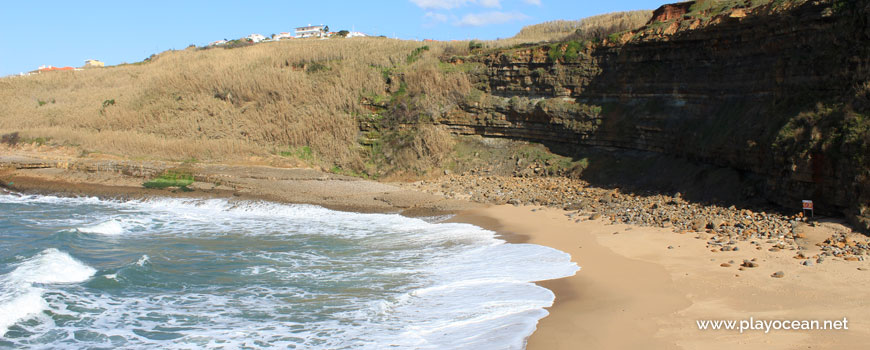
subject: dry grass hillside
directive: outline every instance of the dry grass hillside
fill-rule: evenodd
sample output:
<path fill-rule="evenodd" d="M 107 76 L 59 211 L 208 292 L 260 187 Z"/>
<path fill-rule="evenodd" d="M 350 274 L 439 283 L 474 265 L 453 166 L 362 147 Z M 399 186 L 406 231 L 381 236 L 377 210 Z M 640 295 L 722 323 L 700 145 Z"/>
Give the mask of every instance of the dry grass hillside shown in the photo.
<path fill-rule="evenodd" d="M 649 10 L 636 10 L 638 11 L 618 12 L 598 15 L 577 20 L 561 20 L 551 21 L 524 27 L 513 39 L 528 42 L 559 41 L 571 39 L 580 39 L 584 40 L 601 39 L 612 33 L 635 29 L 644 25 L 651 19 L 653 11 Z"/>
<path fill-rule="evenodd" d="M 401 74 L 409 83 L 409 91 L 431 96 L 434 103 L 446 104 L 450 93 L 461 93 L 462 86 L 468 86 L 463 74 L 439 72 L 436 55 L 449 43 L 443 43 L 428 50 L 416 50 L 422 43 L 376 38 L 339 40 L 298 40 L 267 43 L 232 49 L 185 50 L 165 52 L 143 63 L 72 72 L 52 72 L 28 76 L 0 79 L 0 134 L 19 132 L 23 140 L 40 140 L 81 147 L 83 151 L 108 153 L 121 156 L 179 160 L 193 158 L 211 160 L 296 153 L 307 160 L 360 170 L 366 154 L 358 142 L 358 117 L 371 113 L 361 103 L 364 96 L 382 95 L 390 89 L 390 75 Z"/>
<path fill-rule="evenodd" d="M 292 40 L 237 47 L 167 51 L 139 63 L 69 72 L 52 72 L 0 79 L 0 135 L 20 134 L 3 140 L 68 146 L 84 154 L 99 153 L 136 159 L 224 161 L 255 158 L 301 162 L 349 174 L 378 176 L 395 173 L 423 174 L 439 167 L 454 149 L 454 139 L 428 122 L 454 108 L 474 91 L 465 70 L 441 63 L 440 57 L 465 56 L 480 42 L 439 42 L 425 43 L 377 38 Z M 648 10 L 598 16 L 578 21 L 558 21 L 527 27 L 516 38 L 484 43 L 491 48 L 585 33 L 606 33 L 641 24 L 649 18 Z"/>

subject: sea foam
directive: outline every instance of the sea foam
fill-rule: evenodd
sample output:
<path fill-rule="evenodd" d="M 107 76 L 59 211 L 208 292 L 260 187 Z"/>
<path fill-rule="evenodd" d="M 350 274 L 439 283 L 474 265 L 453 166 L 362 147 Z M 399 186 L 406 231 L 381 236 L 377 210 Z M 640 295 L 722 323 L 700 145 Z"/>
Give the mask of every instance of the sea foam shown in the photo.
<path fill-rule="evenodd" d="M 0 290 L 0 335 L 5 334 L 9 327 L 19 321 L 35 315 L 48 308 L 48 304 L 42 297 L 43 289 L 38 285 L 47 284 L 78 283 L 86 280 L 95 274 L 96 270 L 80 262 L 69 255 L 54 248 L 48 248 L 34 256 L 19 263 L 13 271 L 1 277 Z"/>
<path fill-rule="evenodd" d="M 49 308 L 61 310 L 70 302 L 78 310 L 101 310 L 68 312 L 91 332 L 123 340 L 124 348 L 254 347 L 267 346 L 319 349 L 345 348 L 366 349 L 520 349 L 554 300 L 553 293 L 533 282 L 570 276 L 580 270 L 568 254 L 548 247 L 529 244 L 509 244 L 497 238 L 495 233 L 473 225 L 409 218 L 394 214 L 365 214 L 334 211 L 312 205 L 286 205 L 267 202 L 214 199 L 156 199 L 122 201 L 42 196 L 0 196 L 0 203 L 82 206 L 98 206 L 105 216 L 91 215 L 76 221 L 58 221 L 57 226 L 72 225 L 79 231 L 119 237 L 102 240 L 137 253 L 125 256 L 125 267 L 105 278 L 121 281 L 125 294 L 92 292 L 44 293 L 54 283 L 77 283 L 89 279 L 96 271 L 52 247 L 18 264 L 13 271 L 1 277 L 4 288 L 0 298 L 0 331 Z M 236 260 L 245 262 L 229 280 L 251 279 L 257 283 L 221 287 L 198 281 L 198 271 L 211 272 L 214 264 L 229 264 Z M 270 242 L 296 242 L 305 248 L 223 251 L 211 258 L 209 248 L 212 244 L 257 244 L 263 240 Z M 163 286 L 172 279 L 184 286 L 158 294 L 142 294 L 135 283 Z M 154 251 L 138 250 L 150 242 L 181 242 L 184 250 L 172 251 L 174 244 Z M 342 250 L 316 250 L 311 242 L 346 244 Z M 66 322 L 64 331 L 71 335 L 81 330 L 76 322 Z M 189 260 L 203 255 L 203 270 L 183 270 L 198 266 Z M 325 308 L 303 311 L 322 301 Z M 124 246 L 126 240 L 135 240 L 135 246 Z M 191 245 L 202 240 L 209 246 Z M 314 312 L 324 318 L 309 319 Z M 169 325 L 178 331 L 165 331 Z"/>
<path fill-rule="evenodd" d="M 119 235 L 124 233 L 124 229 L 119 221 L 115 220 L 111 220 L 92 226 L 80 227 L 76 229 L 80 232 L 101 234 L 108 235 Z"/>

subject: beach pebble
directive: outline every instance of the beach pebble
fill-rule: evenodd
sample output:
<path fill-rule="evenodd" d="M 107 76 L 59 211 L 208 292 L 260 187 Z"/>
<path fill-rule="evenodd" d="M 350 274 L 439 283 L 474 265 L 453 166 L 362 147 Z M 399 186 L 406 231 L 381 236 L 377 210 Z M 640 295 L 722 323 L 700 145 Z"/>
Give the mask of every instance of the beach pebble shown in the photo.
<path fill-rule="evenodd" d="M 771 275 L 771 277 L 776 278 L 780 278 L 784 277 L 784 272 L 782 271 L 777 271 Z"/>
<path fill-rule="evenodd" d="M 723 263 L 719 265 L 722 267 L 729 267 L 732 265 L 728 263 Z"/>
<path fill-rule="evenodd" d="M 672 246 L 668 246 L 667 249 L 674 249 L 674 247 Z"/>
<path fill-rule="evenodd" d="M 805 266 L 813 266 L 813 264 L 811 260 L 804 260 L 801 264 Z"/>
<path fill-rule="evenodd" d="M 752 261 L 748 260 L 743 260 L 743 262 L 740 266 L 752 268 L 758 267 L 758 264 Z"/>

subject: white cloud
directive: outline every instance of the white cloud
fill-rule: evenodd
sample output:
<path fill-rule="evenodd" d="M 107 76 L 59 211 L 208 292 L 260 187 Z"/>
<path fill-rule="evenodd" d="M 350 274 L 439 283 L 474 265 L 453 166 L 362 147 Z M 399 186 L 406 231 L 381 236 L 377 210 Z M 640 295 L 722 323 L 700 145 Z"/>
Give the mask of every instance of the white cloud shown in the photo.
<path fill-rule="evenodd" d="M 529 17 L 521 13 L 515 12 L 509 13 L 497 11 L 490 12 L 466 15 L 454 24 L 461 26 L 481 26 L 493 24 L 497 24 L 526 19 Z"/>
<path fill-rule="evenodd" d="M 425 9 L 438 9 L 447 10 L 460 7 L 473 0 L 409 0 L 415 4 L 419 7 Z"/>
<path fill-rule="evenodd" d="M 448 21 L 448 16 L 444 14 L 440 13 L 431 12 L 427 12 L 424 16 L 424 18 L 427 18 L 431 20 L 429 21 L 436 22 L 444 22 Z"/>
<path fill-rule="evenodd" d="M 501 8 L 501 5 L 500 1 L 502 0 L 478 0 L 479 4 L 484 7 L 493 8 Z"/>
<path fill-rule="evenodd" d="M 528 4 L 540 6 L 541 4 L 541 0 L 524 0 L 524 2 Z"/>
<path fill-rule="evenodd" d="M 448 10 L 465 6 L 469 4 L 478 4 L 481 6 L 489 8 L 501 8 L 501 0 L 409 0 L 422 9 L 429 9 Z"/>

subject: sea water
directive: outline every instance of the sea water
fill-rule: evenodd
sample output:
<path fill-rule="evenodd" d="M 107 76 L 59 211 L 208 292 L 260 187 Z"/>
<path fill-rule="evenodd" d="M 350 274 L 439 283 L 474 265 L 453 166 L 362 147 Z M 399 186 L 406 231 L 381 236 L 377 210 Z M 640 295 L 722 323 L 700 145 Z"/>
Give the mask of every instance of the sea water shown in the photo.
<path fill-rule="evenodd" d="M 532 282 L 571 276 L 579 269 L 564 252 L 538 245 L 505 243 L 491 232 L 469 224 L 445 223 L 397 215 L 338 212 L 315 206 L 217 199 L 158 199 L 123 201 L 0 193 L 0 348 L 73 348 L 77 349 L 152 348 L 185 349 L 209 348 L 374 349 L 520 349 L 554 300 L 554 293 Z"/>

